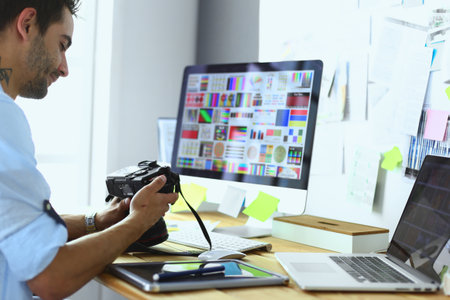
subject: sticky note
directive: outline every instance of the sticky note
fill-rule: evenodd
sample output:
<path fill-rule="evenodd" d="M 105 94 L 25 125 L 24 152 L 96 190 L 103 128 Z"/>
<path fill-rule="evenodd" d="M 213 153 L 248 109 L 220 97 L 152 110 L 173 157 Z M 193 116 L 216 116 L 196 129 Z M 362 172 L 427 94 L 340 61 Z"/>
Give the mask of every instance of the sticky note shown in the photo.
<path fill-rule="evenodd" d="M 275 197 L 260 191 L 257 197 L 248 207 L 244 209 L 243 213 L 247 215 L 263 222 L 267 220 L 276 210 L 280 200 Z"/>
<path fill-rule="evenodd" d="M 450 86 L 446 88 L 445 92 L 449 100 L 450 100 Z"/>
<path fill-rule="evenodd" d="M 384 153 L 384 159 L 381 165 L 382 168 L 391 171 L 395 169 L 399 163 L 403 161 L 402 155 L 398 147 L 394 146 L 390 151 Z"/>
<path fill-rule="evenodd" d="M 206 196 L 207 188 L 201 186 L 193 183 L 188 184 L 181 184 L 181 190 L 185 198 L 194 209 L 197 209 L 200 205 L 200 204 L 206 200 Z M 175 204 L 171 206 L 171 212 L 190 211 L 187 205 L 180 194 L 178 199 Z"/>
<path fill-rule="evenodd" d="M 233 217 L 237 217 L 239 213 L 245 199 L 246 191 L 232 186 L 228 186 L 224 194 L 221 202 L 218 208 L 218 211 L 225 214 Z"/>
<path fill-rule="evenodd" d="M 449 112 L 445 111 L 433 110 L 429 109 L 427 112 L 427 117 L 424 134 L 424 138 L 433 140 L 444 141 L 445 131 L 447 127 L 447 123 Z"/>

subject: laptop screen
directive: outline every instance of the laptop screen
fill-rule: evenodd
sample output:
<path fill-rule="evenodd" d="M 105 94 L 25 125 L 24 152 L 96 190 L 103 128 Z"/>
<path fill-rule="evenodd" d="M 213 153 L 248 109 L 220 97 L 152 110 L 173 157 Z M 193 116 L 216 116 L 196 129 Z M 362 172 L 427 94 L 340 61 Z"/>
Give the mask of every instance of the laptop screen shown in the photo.
<path fill-rule="evenodd" d="M 449 250 L 446 246 L 450 236 L 450 158 L 431 156 L 427 156 L 424 161 L 418 175 L 389 247 L 388 254 L 392 255 L 432 278 L 439 281 L 438 273 L 442 270 L 442 266 L 438 266 L 440 260 L 444 257 L 448 265 L 448 260 Z"/>

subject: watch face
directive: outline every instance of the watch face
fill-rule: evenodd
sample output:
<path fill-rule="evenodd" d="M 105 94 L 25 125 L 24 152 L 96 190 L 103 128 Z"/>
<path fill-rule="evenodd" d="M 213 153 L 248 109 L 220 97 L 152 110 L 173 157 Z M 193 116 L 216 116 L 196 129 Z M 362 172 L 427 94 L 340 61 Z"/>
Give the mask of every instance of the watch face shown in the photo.
<path fill-rule="evenodd" d="M 96 213 L 92 213 L 94 214 L 86 215 L 85 218 L 86 232 L 89 233 L 95 232 L 96 230 L 95 221 L 95 217 Z"/>

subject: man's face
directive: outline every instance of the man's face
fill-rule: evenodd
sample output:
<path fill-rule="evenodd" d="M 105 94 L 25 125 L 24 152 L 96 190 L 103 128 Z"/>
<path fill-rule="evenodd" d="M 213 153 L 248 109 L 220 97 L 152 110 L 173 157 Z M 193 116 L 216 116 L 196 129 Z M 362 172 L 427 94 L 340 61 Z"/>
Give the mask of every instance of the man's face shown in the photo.
<path fill-rule="evenodd" d="M 31 43 L 26 60 L 26 67 L 28 70 L 29 77 L 22 86 L 19 93 L 22 97 L 40 99 L 44 98 L 47 94 L 49 86 L 61 76 L 68 76 L 68 68 L 65 53 L 71 42 L 71 37 L 73 33 L 73 20 L 69 11 L 65 9 L 63 15 L 63 19 L 59 22 L 51 24 L 46 32 L 43 36 L 39 34 L 35 36 Z"/>

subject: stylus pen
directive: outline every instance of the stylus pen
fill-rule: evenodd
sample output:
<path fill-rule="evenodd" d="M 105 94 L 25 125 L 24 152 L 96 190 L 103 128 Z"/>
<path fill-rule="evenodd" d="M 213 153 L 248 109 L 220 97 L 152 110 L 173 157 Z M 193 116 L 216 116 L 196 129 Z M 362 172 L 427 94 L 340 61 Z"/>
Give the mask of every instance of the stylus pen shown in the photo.
<path fill-rule="evenodd" d="M 196 275 L 212 273 L 224 271 L 225 267 L 223 265 L 219 265 L 221 266 L 203 268 L 197 269 L 189 270 L 174 272 L 169 272 L 157 273 L 153 275 L 153 280 L 155 281 L 159 281 L 169 279 L 186 276 L 189 275 Z"/>

